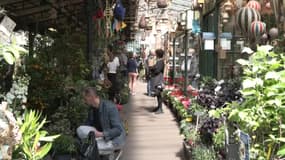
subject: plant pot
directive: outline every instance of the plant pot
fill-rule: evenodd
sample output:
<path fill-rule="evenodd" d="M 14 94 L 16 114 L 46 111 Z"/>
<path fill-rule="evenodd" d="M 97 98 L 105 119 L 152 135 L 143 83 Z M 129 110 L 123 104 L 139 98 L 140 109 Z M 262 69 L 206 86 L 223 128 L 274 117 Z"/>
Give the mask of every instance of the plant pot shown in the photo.
<path fill-rule="evenodd" d="M 188 142 L 183 141 L 183 146 L 184 156 L 185 160 L 191 160 L 192 159 L 191 156 L 192 158 L 191 147 L 186 143 Z"/>
<path fill-rule="evenodd" d="M 54 160 L 71 160 L 72 158 L 73 157 L 69 154 L 65 154 L 61 155 L 55 155 L 55 156 Z"/>

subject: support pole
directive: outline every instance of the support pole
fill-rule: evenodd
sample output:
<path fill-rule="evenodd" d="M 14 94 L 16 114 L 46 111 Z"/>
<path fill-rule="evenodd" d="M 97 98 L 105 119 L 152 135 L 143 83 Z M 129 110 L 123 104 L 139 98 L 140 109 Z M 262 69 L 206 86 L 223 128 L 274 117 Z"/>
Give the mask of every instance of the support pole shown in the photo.
<path fill-rule="evenodd" d="M 36 33 L 33 34 L 33 27 L 31 26 L 29 26 L 29 33 L 28 37 L 29 41 L 29 56 L 32 57 L 33 57 L 34 49 L 34 45 L 35 35 Z"/>
<path fill-rule="evenodd" d="M 189 38 L 188 29 L 186 26 L 185 33 L 185 40 L 184 44 L 185 50 L 185 55 L 184 59 L 185 61 L 185 65 L 184 80 L 184 94 L 187 95 L 187 91 L 188 79 L 188 54 L 189 42 Z M 188 15 L 186 11 L 186 24 L 188 24 Z"/>
<path fill-rule="evenodd" d="M 173 84 L 175 84 L 175 80 L 176 74 L 175 76 L 176 72 L 175 74 L 176 70 L 176 60 L 175 62 L 176 54 L 176 38 L 174 38 L 173 41 L 173 55 L 172 53 L 173 57 L 172 63 L 173 65 L 173 71 L 172 76 Z"/>
<path fill-rule="evenodd" d="M 92 13 L 95 3 L 94 5 L 93 0 L 86 0 L 85 3 L 87 19 L 87 46 L 86 55 L 86 59 L 89 65 L 93 64 L 92 63 L 92 54 L 94 50 L 94 34 L 93 36 L 94 28 L 94 23 L 92 17 Z"/>

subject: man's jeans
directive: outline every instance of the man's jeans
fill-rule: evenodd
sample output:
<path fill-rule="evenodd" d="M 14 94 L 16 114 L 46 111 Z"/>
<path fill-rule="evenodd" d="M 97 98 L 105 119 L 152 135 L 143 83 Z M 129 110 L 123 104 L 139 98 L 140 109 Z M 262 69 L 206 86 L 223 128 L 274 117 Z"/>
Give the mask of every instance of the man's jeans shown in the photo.
<path fill-rule="evenodd" d="M 151 93 L 151 80 L 148 80 L 147 83 L 147 93 L 150 97 Z"/>
<path fill-rule="evenodd" d="M 106 141 L 102 138 L 96 138 L 97 143 L 99 152 L 99 154 L 105 154 L 103 153 L 114 151 L 118 149 L 121 149 L 122 146 L 113 146 L 115 145 L 111 142 L 113 141 Z M 77 134 L 80 139 L 86 139 L 88 136 L 89 132 L 97 130 L 93 127 L 89 126 L 81 126 L 77 128 Z"/>

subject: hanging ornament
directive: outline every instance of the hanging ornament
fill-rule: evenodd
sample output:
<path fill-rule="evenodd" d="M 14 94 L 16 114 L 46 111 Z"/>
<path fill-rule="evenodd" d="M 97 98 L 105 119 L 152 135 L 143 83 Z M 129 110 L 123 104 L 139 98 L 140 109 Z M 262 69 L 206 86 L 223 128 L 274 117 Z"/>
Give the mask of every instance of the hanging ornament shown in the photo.
<path fill-rule="evenodd" d="M 265 33 L 260 37 L 260 42 L 264 45 L 267 43 L 268 39 L 268 35 L 269 34 Z"/>
<path fill-rule="evenodd" d="M 258 21 L 253 21 L 251 24 L 251 28 L 250 30 L 252 38 L 259 39 L 262 34 L 266 31 L 266 24 L 264 22 Z"/>
<path fill-rule="evenodd" d="M 230 0 L 229 0 L 225 3 L 224 3 L 223 7 L 226 12 L 232 11 L 234 6 Z"/>
<path fill-rule="evenodd" d="M 267 41 L 268 39 L 268 35 L 269 34 L 265 33 L 261 36 L 261 39 Z"/>
<path fill-rule="evenodd" d="M 198 0 L 193 0 L 192 3 L 192 7 L 195 11 L 196 10 L 200 9 L 200 3 L 199 5 Z"/>
<path fill-rule="evenodd" d="M 260 21 L 261 17 L 259 12 L 254 9 L 248 7 L 244 7 L 240 9 L 239 9 L 236 15 L 236 22 L 238 26 L 241 30 L 244 35 L 249 36 L 249 32 L 251 25 L 252 22 L 255 21 Z"/>
<path fill-rule="evenodd" d="M 228 12 L 222 12 L 221 14 L 222 18 L 221 16 L 222 20 L 222 21 L 224 24 L 229 22 L 229 20 L 230 16 L 229 16 Z"/>
<path fill-rule="evenodd" d="M 271 9 L 271 5 L 270 2 L 267 2 L 265 5 L 265 6 L 267 9 Z"/>
<path fill-rule="evenodd" d="M 236 0 L 236 4 L 237 8 L 242 8 L 243 4 L 243 0 Z"/>
<path fill-rule="evenodd" d="M 258 10 L 256 11 L 261 11 L 261 6 L 259 2 L 254 0 L 250 0 L 247 4 L 246 7 L 252 8 Z"/>
<path fill-rule="evenodd" d="M 275 28 L 271 28 L 269 31 L 269 35 L 271 40 L 272 40 L 278 37 L 279 32 L 277 28 L 273 27 Z"/>
<path fill-rule="evenodd" d="M 280 16 L 281 9 L 280 6 L 281 8 L 280 4 L 281 6 L 281 0 L 270 0 L 270 4 L 272 9 L 275 16 L 276 23 L 277 25 L 280 21 L 281 14 Z"/>

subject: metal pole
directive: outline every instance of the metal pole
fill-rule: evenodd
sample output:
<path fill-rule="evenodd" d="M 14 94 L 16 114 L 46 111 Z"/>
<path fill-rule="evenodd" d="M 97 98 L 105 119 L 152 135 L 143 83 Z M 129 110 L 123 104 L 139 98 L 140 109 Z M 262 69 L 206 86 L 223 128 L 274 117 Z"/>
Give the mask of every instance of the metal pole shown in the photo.
<path fill-rule="evenodd" d="M 173 41 L 173 58 L 172 62 L 173 66 L 172 64 L 173 68 L 173 71 L 172 76 L 173 84 L 175 84 L 175 79 L 176 65 L 175 59 L 176 57 L 176 38 L 174 38 Z"/>
<path fill-rule="evenodd" d="M 93 34 L 93 30 L 94 24 L 92 18 L 92 11 L 94 7 L 94 3 L 93 5 L 92 0 L 87 0 L 85 1 L 87 16 L 87 46 L 86 55 L 86 59 L 89 65 L 93 64 L 92 63 L 92 59 L 93 45 L 94 45 L 93 40 L 94 39 Z"/>
<path fill-rule="evenodd" d="M 184 59 L 185 61 L 185 65 L 184 80 L 184 94 L 187 95 L 187 91 L 188 79 L 188 69 L 187 71 L 188 67 L 187 69 L 188 63 L 187 64 L 188 58 L 188 49 L 189 43 L 188 45 L 189 41 L 188 43 L 189 38 L 188 35 L 189 37 L 188 33 L 188 29 L 186 26 L 185 35 L 185 40 L 184 44 L 185 48 L 185 55 Z M 188 15 L 186 10 L 186 25 L 188 22 Z"/>

